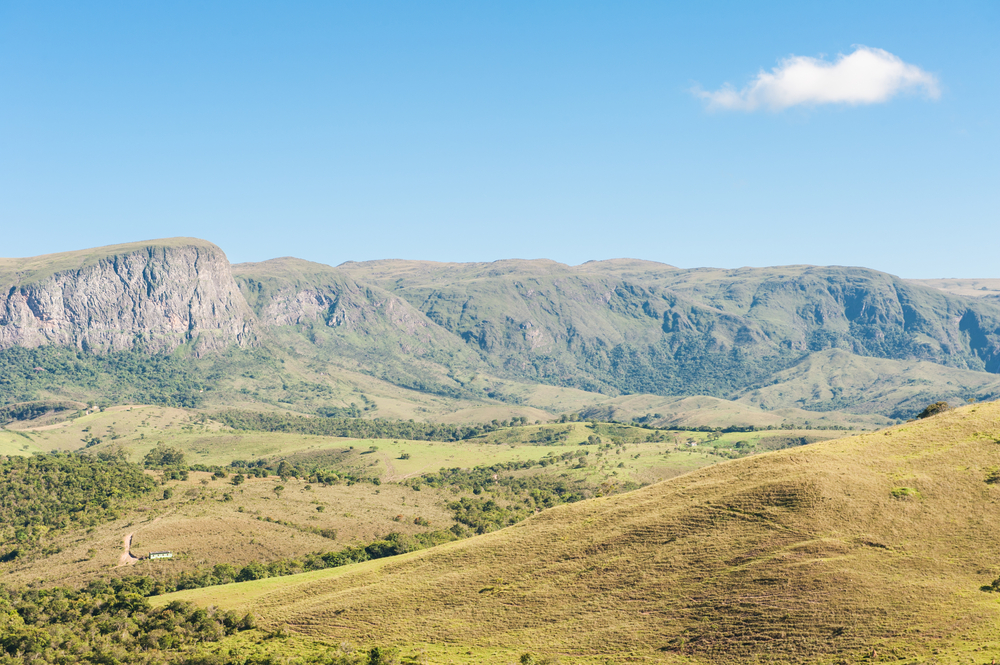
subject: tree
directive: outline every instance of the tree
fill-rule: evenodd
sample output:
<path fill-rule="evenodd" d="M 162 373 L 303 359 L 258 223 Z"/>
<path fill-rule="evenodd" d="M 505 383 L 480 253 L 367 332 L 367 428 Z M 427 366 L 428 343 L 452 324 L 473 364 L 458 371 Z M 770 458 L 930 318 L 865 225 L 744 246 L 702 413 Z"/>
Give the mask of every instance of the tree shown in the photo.
<path fill-rule="evenodd" d="M 158 442 L 156 447 L 144 456 L 144 464 L 145 468 L 159 468 L 178 467 L 184 465 L 184 454 L 182 450 L 167 446 L 162 442 Z"/>
<path fill-rule="evenodd" d="M 256 580 L 268 578 L 268 571 L 265 566 L 258 562 L 251 562 L 242 568 L 236 578 L 237 582 L 251 581 Z"/>
<path fill-rule="evenodd" d="M 399 662 L 399 654 L 398 649 L 383 647 L 374 647 L 369 651 L 367 665 L 393 665 Z"/>

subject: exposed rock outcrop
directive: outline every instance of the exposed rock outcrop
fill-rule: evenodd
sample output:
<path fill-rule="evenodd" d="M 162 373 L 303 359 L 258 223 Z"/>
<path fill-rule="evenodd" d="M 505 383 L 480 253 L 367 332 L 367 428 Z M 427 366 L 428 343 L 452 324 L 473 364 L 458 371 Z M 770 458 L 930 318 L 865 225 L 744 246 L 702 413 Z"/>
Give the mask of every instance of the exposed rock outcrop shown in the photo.
<path fill-rule="evenodd" d="M 287 257 L 258 263 L 237 264 L 232 268 L 242 293 L 264 327 L 295 325 L 322 320 L 328 327 L 342 327 L 348 332 L 370 335 L 383 333 L 387 330 L 413 338 L 429 341 L 431 335 L 441 333 L 422 313 L 405 300 L 382 289 L 359 284 L 336 268 Z"/>
<path fill-rule="evenodd" d="M 154 352 L 168 352 L 188 343 L 196 355 L 233 345 L 253 345 L 256 339 L 254 318 L 234 281 L 226 255 L 213 244 L 193 239 L 176 239 L 103 248 L 94 252 L 78 252 L 31 259 L 0 259 L 0 347 L 59 345 L 100 352 L 139 348 Z"/>

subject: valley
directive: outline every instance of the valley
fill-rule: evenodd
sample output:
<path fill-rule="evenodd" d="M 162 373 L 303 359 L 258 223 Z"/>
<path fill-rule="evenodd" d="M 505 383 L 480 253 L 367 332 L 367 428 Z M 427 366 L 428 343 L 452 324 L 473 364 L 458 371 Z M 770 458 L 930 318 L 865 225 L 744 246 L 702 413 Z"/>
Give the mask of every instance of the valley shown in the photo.
<path fill-rule="evenodd" d="M 212 243 L 181 237 L 0 263 L 0 484 L 0 662 L 177 663 L 181 665 L 487 662 L 850 663 L 859 662 L 962 663 L 1000 651 L 992 540 L 1000 461 L 1000 311 L 989 280 L 906 280 L 862 268 L 802 267 L 685 270 L 648 261 L 618 260 L 568 266 L 550 261 L 500 261 L 485 265 L 382 261 L 327 266 L 290 258 L 233 266 Z"/>

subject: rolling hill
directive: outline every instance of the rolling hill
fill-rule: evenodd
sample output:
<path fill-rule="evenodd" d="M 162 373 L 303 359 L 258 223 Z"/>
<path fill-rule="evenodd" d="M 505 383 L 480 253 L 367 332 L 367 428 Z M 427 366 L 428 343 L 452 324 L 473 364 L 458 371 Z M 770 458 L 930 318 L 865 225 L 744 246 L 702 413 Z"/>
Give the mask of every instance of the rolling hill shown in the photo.
<path fill-rule="evenodd" d="M 160 598 L 157 602 L 185 599 L 226 608 L 253 608 L 264 630 L 282 628 L 300 637 L 299 645 L 343 640 L 400 645 L 411 650 L 435 644 L 472 662 L 508 662 L 519 652 L 579 659 L 648 660 L 683 663 L 775 662 L 830 663 L 877 662 L 988 662 L 1000 652 L 1000 605 L 995 594 L 981 589 L 1000 575 L 994 537 L 1000 525 L 996 504 L 1000 497 L 1000 403 L 971 406 L 886 430 L 720 464 L 629 493 L 558 506 L 508 529 L 402 556 L 303 575 L 182 592 Z"/>

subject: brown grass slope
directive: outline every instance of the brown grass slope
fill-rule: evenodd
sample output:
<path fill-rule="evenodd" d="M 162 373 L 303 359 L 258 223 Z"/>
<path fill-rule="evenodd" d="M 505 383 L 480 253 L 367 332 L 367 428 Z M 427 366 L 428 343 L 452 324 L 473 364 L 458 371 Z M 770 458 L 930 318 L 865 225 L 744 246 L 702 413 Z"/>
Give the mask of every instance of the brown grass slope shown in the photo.
<path fill-rule="evenodd" d="M 717 465 L 625 495 L 597 499 L 548 510 L 519 525 L 484 536 L 400 557 L 306 576 L 186 592 L 186 597 L 215 605 L 252 605 L 265 626 L 288 625 L 293 632 L 324 639 L 365 639 L 381 643 L 440 642 L 580 655 L 634 652 L 665 658 L 682 655 L 712 662 L 767 660 L 802 662 L 851 662 L 874 650 L 892 659 L 959 650 L 1000 641 L 1000 607 L 994 595 L 978 590 L 1000 573 L 995 537 L 1000 525 L 1000 487 L 985 480 L 1000 463 L 1000 403 L 973 406 L 883 431 Z"/>

